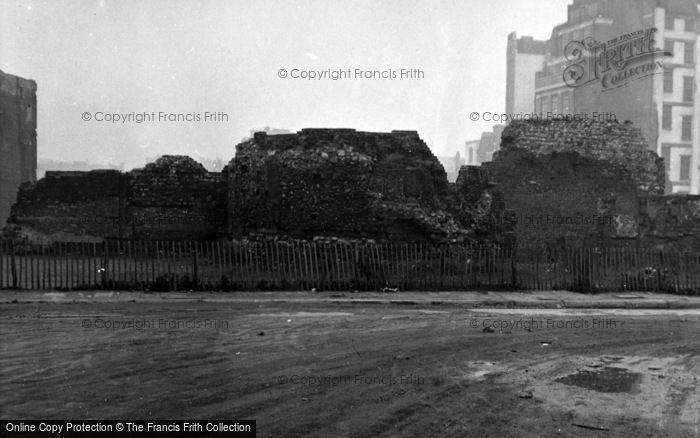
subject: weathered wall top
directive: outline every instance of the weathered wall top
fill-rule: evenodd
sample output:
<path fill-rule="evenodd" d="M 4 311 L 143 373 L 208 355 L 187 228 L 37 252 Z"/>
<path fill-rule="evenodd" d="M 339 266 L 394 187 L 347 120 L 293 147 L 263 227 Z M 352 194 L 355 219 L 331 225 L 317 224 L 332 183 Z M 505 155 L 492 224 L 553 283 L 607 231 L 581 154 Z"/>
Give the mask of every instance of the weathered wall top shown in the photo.
<path fill-rule="evenodd" d="M 147 164 L 142 171 L 154 173 L 178 173 L 182 174 L 186 173 L 203 174 L 207 174 L 208 172 L 206 168 L 200 163 L 188 156 L 178 155 L 163 155 L 154 162 Z"/>
<path fill-rule="evenodd" d="M 389 133 L 364 132 L 346 128 L 327 129 L 315 128 L 305 128 L 295 133 L 290 134 L 268 135 L 264 132 L 255 133 L 252 140 L 239 144 L 236 148 L 244 148 L 248 144 L 254 144 L 260 148 L 282 150 L 294 148 L 316 148 L 329 145 L 352 146 L 358 151 L 381 157 L 396 151 L 409 152 L 415 152 L 427 157 L 433 156 L 430 150 L 420 138 L 417 131 L 409 131 L 395 130 Z"/>
<path fill-rule="evenodd" d="M 209 239 L 217 237 L 224 231 L 226 194 L 223 174 L 210 173 L 199 163 L 187 156 L 164 156 L 142 168 L 124 173 L 116 170 L 70 171 L 49 171 L 42 180 L 21 186 L 7 229 L 9 236 L 26 236 L 38 241 L 67 240 L 99 240 L 104 238 L 167 239 Z"/>
<path fill-rule="evenodd" d="M 229 222 L 231 234 L 240 235 L 259 232 L 309 237 L 331 235 L 354 237 L 428 239 L 436 235 L 447 236 L 465 232 L 445 210 L 447 203 L 448 183 L 444 169 L 415 131 L 394 131 L 390 133 L 359 132 L 352 129 L 311 129 L 302 130 L 294 134 L 268 135 L 262 132 L 254 134 L 252 139 L 237 145 L 236 157 L 229 163 Z"/>
<path fill-rule="evenodd" d="M 648 148 L 648 143 L 642 135 L 640 130 L 627 123 L 586 120 L 531 120 L 529 121 L 512 121 L 502 133 L 501 153 L 514 149 L 525 150 L 536 155 L 544 155 L 556 152 L 575 152 L 583 157 L 606 162 L 628 170 L 635 181 L 640 192 L 648 194 L 664 194 L 665 173 L 662 158 Z"/>
<path fill-rule="evenodd" d="M 236 157 L 228 164 L 229 204 L 229 224 L 232 235 L 244 235 L 252 233 L 289 235 L 297 237 L 339 236 L 411 241 L 454 239 L 463 239 L 476 234 L 483 221 L 481 217 L 477 220 L 471 215 L 482 212 L 461 211 L 462 199 L 471 189 L 462 187 L 458 189 L 448 183 L 444 168 L 415 131 L 394 131 L 386 133 L 363 132 L 352 129 L 304 129 L 294 134 L 270 135 L 258 132 L 249 140 L 238 145 Z M 501 206 L 485 199 L 482 208 L 489 211 L 492 206 Z M 477 200 L 481 194 L 473 194 Z"/>

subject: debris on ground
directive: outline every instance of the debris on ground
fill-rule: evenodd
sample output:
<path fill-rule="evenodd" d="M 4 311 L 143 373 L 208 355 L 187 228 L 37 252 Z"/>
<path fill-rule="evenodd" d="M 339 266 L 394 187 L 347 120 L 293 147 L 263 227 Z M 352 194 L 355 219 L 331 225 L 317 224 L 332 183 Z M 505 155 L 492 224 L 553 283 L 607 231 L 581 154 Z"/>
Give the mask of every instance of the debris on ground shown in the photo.
<path fill-rule="evenodd" d="M 594 426 L 577 423 L 572 423 L 572 425 L 578 427 L 593 430 L 603 431 L 607 431 L 611 430 L 609 428 Z"/>
<path fill-rule="evenodd" d="M 523 390 L 518 393 L 518 397 L 522 399 L 529 399 L 533 398 L 533 394 L 532 391 L 528 390 Z"/>

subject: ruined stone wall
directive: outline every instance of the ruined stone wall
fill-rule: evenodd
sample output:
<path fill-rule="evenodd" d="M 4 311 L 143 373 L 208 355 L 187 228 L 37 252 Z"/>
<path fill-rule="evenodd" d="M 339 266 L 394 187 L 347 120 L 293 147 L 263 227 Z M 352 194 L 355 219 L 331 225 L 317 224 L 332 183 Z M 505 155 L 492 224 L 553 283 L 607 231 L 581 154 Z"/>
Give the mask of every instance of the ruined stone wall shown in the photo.
<path fill-rule="evenodd" d="M 126 235 L 138 239 L 211 239 L 220 236 L 224 231 L 226 203 L 226 187 L 220 173 L 210 173 L 200 164 L 188 157 L 178 156 L 164 156 L 142 169 L 137 169 L 128 173 L 128 198 L 126 212 L 130 229 Z"/>
<path fill-rule="evenodd" d="M 257 133 L 254 138 L 237 146 L 237 154 L 228 167 L 230 232 L 234 235 L 246 235 L 252 233 L 275 233 L 300 237 L 331 235 L 415 241 L 465 236 L 469 231 L 460 225 L 448 208 L 453 195 L 443 167 L 415 132 L 368 133 L 347 129 L 305 129 L 295 134 L 268 136 L 264 133 Z"/>
<path fill-rule="evenodd" d="M 664 193 L 665 172 L 662 159 L 652 151 L 648 150 L 648 142 L 641 134 L 639 129 L 625 123 L 586 120 L 581 121 L 547 120 L 546 121 L 513 121 L 502 133 L 501 150 L 518 149 L 527 151 L 538 156 L 550 154 L 554 152 L 575 152 L 584 157 L 626 169 L 637 185 L 640 194 L 656 194 L 660 195 Z"/>
<path fill-rule="evenodd" d="M 664 162 L 654 153 L 645 149 L 647 143 L 631 125 L 612 122 L 571 122 L 561 121 L 545 122 L 512 122 L 503 133 L 502 145 L 493 162 L 483 165 L 489 180 L 503 192 L 506 209 L 515 211 L 516 240 L 520 243 L 538 243 L 606 246 L 615 245 L 635 245 L 700 251 L 700 196 L 663 196 Z"/>
<path fill-rule="evenodd" d="M 298 133 L 271 136 L 261 133 L 237 146 L 237 154 L 221 175 L 210 173 L 189 157 L 165 156 L 143 168 L 126 173 L 115 171 L 69 172 L 48 172 L 45 179 L 22 187 L 5 234 L 40 240 L 99 240 L 105 238 L 161 239 L 209 239 L 226 236 L 255 237 L 270 235 L 296 238 L 333 237 L 410 241 L 444 241 L 494 238 L 502 227 L 496 221 L 504 205 L 502 195 L 489 183 L 460 172 L 459 184 L 450 184 L 440 163 L 415 132 L 368 133 L 345 129 L 305 129 Z"/>
<path fill-rule="evenodd" d="M 640 208 L 641 212 L 640 223 L 640 235 L 649 244 L 661 248 L 671 248 L 683 251 L 689 250 L 700 251 L 700 196 L 694 195 L 675 195 L 671 196 L 652 196 L 640 198 Z"/>
<path fill-rule="evenodd" d="M 614 238 L 634 238 L 638 236 L 638 204 L 635 181 L 627 171 L 615 165 L 585 157 L 573 152 L 557 152 L 545 155 L 536 155 L 524 150 L 513 149 L 500 153 L 497 160 L 485 165 L 490 177 L 504 193 L 506 207 L 514 212 L 516 238 L 519 243 L 574 245 L 607 245 Z M 504 217 L 501 221 L 509 220 Z"/>
<path fill-rule="evenodd" d="M 57 240 L 63 240 L 73 236 L 99 236 L 114 238 L 122 236 L 122 218 L 125 189 L 125 176 L 117 171 L 93 171 L 89 172 L 47 172 L 45 178 L 33 183 L 26 183 L 21 186 L 8 223 L 8 229 L 18 225 L 27 230 L 32 239 L 42 240 L 42 236 L 52 236 Z"/>
<path fill-rule="evenodd" d="M 6 232 L 39 241 L 65 240 L 99 240 L 106 238 L 160 239 L 210 239 L 218 237 L 224 230 L 225 218 L 226 186 L 221 174 L 209 173 L 198 163 L 188 157 L 164 156 L 144 168 L 125 173 L 117 171 L 63 172 L 47 172 L 45 179 L 21 186 Z"/>
<path fill-rule="evenodd" d="M 0 228 L 2 228 L 10 212 L 10 208 L 15 201 L 19 184 L 36 180 L 37 153 L 36 112 L 36 92 L 37 86 L 34 81 L 7 74 L 0 70 Z"/>
<path fill-rule="evenodd" d="M 461 166 L 455 186 L 456 195 L 454 206 L 458 221 L 466 227 L 474 231 L 474 236 L 478 239 L 496 239 L 514 242 L 514 230 L 515 224 L 513 211 L 507 209 L 503 193 L 490 178 L 484 166 Z"/>

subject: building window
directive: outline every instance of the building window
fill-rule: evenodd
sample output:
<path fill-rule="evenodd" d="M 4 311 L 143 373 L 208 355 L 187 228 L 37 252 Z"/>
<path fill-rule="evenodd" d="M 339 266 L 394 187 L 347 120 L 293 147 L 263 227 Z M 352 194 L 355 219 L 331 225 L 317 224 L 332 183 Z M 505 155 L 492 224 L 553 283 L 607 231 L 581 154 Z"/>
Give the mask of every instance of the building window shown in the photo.
<path fill-rule="evenodd" d="M 664 105 L 663 107 L 662 120 L 662 129 L 667 130 L 671 130 L 672 128 L 672 107 L 668 105 Z"/>
<path fill-rule="evenodd" d="M 681 139 L 684 141 L 688 141 L 692 140 L 692 116 L 682 116 L 682 126 Z"/>
<path fill-rule="evenodd" d="M 663 91 L 666 92 L 673 92 L 673 71 L 672 69 L 668 69 L 664 71 L 664 76 Z"/>
<path fill-rule="evenodd" d="M 674 42 L 673 40 L 665 39 L 664 44 L 664 52 L 673 54 L 674 50 Z"/>
<path fill-rule="evenodd" d="M 551 107 L 549 105 L 549 100 L 548 96 L 542 96 L 541 99 L 542 112 L 546 112 L 544 113 L 551 111 Z"/>
<path fill-rule="evenodd" d="M 680 174 L 679 178 L 681 181 L 690 180 L 691 160 L 691 155 L 680 155 Z"/>
<path fill-rule="evenodd" d="M 684 63 L 689 64 L 693 64 L 694 62 L 694 44 L 691 42 L 685 42 L 684 47 Z"/>
<path fill-rule="evenodd" d="M 674 18 L 667 12 L 665 15 L 665 26 L 664 26 L 666 30 L 673 30 L 674 28 Z"/>
<path fill-rule="evenodd" d="M 689 76 L 685 76 L 684 78 L 683 89 L 683 101 L 686 102 L 692 102 L 693 100 L 693 77 Z"/>
<path fill-rule="evenodd" d="M 560 114 L 559 101 L 559 95 L 554 93 L 551 97 L 552 112 L 556 114 Z"/>
<path fill-rule="evenodd" d="M 542 106 L 541 99 L 540 97 L 536 97 L 535 100 L 535 112 L 541 112 L 542 110 Z"/>
<path fill-rule="evenodd" d="M 694 19 L 686 19 L 685 22 L 685 31 L 688 32 L 695 32 L 696 28 L 696 23 Z"/>

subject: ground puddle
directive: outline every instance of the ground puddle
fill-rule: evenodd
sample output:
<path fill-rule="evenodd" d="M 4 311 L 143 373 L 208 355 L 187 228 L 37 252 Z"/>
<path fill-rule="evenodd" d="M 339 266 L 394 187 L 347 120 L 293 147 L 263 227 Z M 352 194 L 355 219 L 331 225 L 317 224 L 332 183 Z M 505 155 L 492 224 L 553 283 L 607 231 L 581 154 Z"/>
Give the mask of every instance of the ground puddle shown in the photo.
<path fill-rule="evenodd" d="M 605 367 L 601 369 L 592 371 L 587 370 L 583 370 L 555 380 L 557 382 L 572 386 L 576 386 L 595 391 L 605 393 L 615 393 L 630 392 L 633 388 L 641 379 L 641 374 L 630 372 L 627 369 L 618 367 Z"/>

